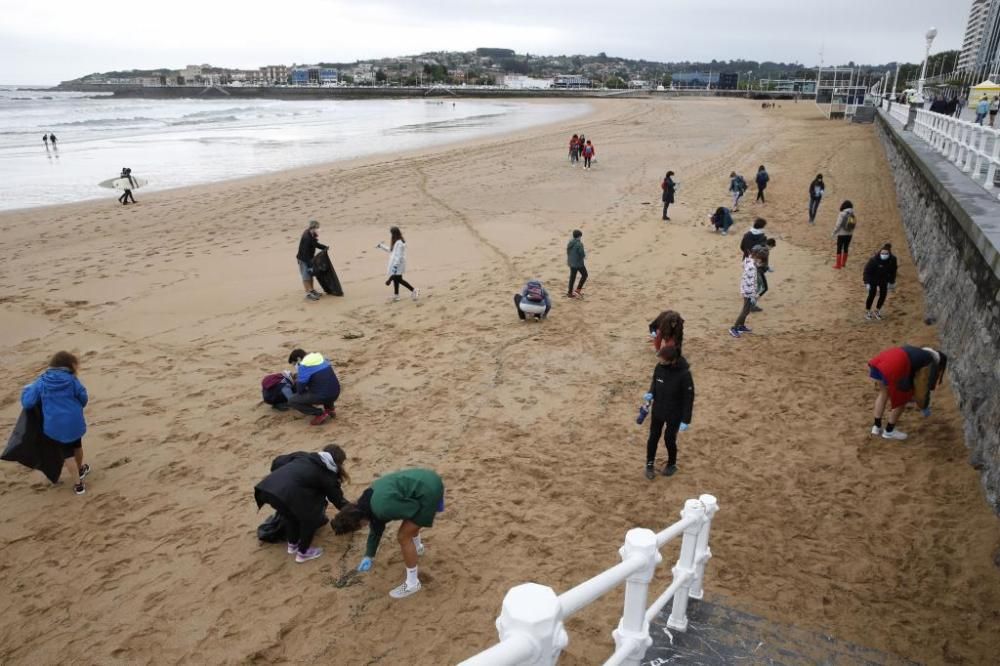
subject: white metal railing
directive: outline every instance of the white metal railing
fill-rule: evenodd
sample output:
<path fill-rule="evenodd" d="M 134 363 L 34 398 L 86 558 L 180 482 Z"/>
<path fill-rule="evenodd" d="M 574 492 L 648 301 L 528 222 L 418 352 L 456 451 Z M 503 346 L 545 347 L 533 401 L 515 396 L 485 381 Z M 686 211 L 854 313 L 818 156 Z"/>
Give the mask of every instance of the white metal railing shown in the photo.
<path fill-rule="evenodd" d="M 496 622 L 500 642 L 462 662 L 459 666 L 554 666 L 569 640 L 562 622 L 625 582 L 624 611 L 618 626 L 612 633 L 616 648 L 604 666 L 638 666 L 650 645 L 649 624 L 672 599 L 673 603 L 667 626 L 674 630 L 685 631 L 687 627 L 687 607 L 689 598 L 702 599 L 705 567 L 712 554 L 708 544 L 712 519 L 718 509 L 717 499 L 710 494 L 686 501 L 680 520 L 658 533 L 642 528 L 630 529 L 619 552 L 622 562 L 559 595 L 550 587 L 532 583 L 522 584 L 510 589 L 504 599 L 501 613 Z M 648 587 L 662 558 L 659 551 L 665 544 L 683 534 L 679 558 L 672 570 L 672 583 L 647 609 Z"/>
<path fill-rule="evenodd" d="M 913 133 L 925 141 L 940 154 L 953 163 L 971 178 L 992 194 L 998 189 L 997 177 L 1000 166 L 1000 130 L 981 125 L 924 109 L 918 108 L 912 129 Z M 905 124 L 910 110 L 907 106 L 894 104 L 890 114 Z M 897 112 L 897 106 L 901 107 L 903 118 Z"/>

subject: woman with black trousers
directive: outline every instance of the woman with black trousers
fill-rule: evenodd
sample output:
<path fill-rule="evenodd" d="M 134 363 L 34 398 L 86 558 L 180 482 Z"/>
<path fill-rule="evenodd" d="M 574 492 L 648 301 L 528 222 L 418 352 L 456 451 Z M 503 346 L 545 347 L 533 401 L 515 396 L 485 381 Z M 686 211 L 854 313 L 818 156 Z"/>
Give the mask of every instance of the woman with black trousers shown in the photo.
<path fill-rule="evenodd" d="M 655 478 L 654 462 L 659 440 L 662 434 L 668 453 L 668 460 L 662 471 L 664 476 L 672 476 L 677 470 L 677 436 L 679 431 L 687 430 L 691 421 L 694 401 L 694 386 L 688 363 L 680 353 L 678 347 L 670 345 L 662 347 L 657 354 L 659 361 L 654 371 L 649 393 L 653 396 L 650 417 L 650 432 L 647 444 L 645 475 L 650 481 Z"/>
<path fill-rule="evenodd" d="M 888 289 L 894 289 L 897 272 L 897 259 L 891 252 L 891 243 L 886 243 L 867 263 L 864 269 L 863 278 L 867 293 L 865 319 L 870 320 L 882 320 L 881 310 L 887 297 Z M 875 311 L 871 309 L 876 296 L 878 291 L 878 298 Z"/>
<path fill-rule="evenodd" d="M 342 492 L 341 483 L 350 479 L 343 466 L 347 456 L 341 447 L 331 443 L 319 452 L 298 452 L 279 456 L 273 460 L 270 474 L 254 487 L 254 496 L 259 509 L 266 503 L 274 508 L 285 525 L 287 541 L 287 553 L 296 555 L 296 562 L 303 563 L 319 557 L 322 553 L 322 549 L 310 546 L 316 530 L 326 522 L 325 510 L 327 499 L 339 510 L 347 505 Z"/>
<path fill-rule="evenodd" d="M 676 184 L 672 178 L 674 171 L 668 171 L 661 185 L 663 206 L 662 219 L 669 222 L 668 209 L 669 205 L 674 203 Z"/>

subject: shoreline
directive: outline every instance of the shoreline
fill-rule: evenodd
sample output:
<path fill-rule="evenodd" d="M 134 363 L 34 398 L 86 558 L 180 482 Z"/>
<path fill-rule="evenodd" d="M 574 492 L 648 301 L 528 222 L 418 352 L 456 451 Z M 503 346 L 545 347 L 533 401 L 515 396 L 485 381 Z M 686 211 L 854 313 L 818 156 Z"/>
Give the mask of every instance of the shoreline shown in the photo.
<path fill-rule="evenodd" d="M 305 177 L 336 169 L 345 170 L 426 155 L 435 155 L 442 152 L 462 148 L 470 148 L 502 140 L 518 140 L 535 134 L 546 135 L 571 123 L 592 123 L 604 117 L 611 110 L 600 107 L 612 102 L 588 99 L 588 110 L 576 118 L 544 122 L 521 128 L 507 134 L 496 132 L 477 137 L 447 140 L 434 145 L 398 151 L 379 151 L 362 156 L 322 161 L 291 168 L 183 186 L 145 192 L 137 190 L 143 201 L 160 200 L 164 195 L 177 194 L 192 194 L 225 185 L 237 186 L 259 182 L 268 184 L 272 181 L 282 181 Z M 111 200 L 110 194 L 117 194 L 117 190 L 107 190 L 108 198 L 97 197 L 62 203 L 57 203 L 4 210 L 0 210 L 0 224 L 7 217 L 34 211 L 59 211 L 80 206 L 95 205 Z M 541 103 L 552 103 L 552 100 L 537 100 Z M 527 104 L 533 104 L 533 100 L 521 100 Z"/>

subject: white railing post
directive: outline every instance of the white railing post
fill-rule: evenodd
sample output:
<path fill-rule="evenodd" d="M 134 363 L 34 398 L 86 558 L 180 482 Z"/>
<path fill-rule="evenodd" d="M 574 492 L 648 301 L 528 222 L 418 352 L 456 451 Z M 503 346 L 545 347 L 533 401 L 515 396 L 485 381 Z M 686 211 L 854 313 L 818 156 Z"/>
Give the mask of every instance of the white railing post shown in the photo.
<path fill-rule="evenodd" d="M 627 533 L 625 543 L 619 552 L 623 562 L 630 558 L 637 557 L 643 558 L 647 564 L 643 568 L 627 578 L 626 583 L 623 614 L 617 629 L 612 633 L 616 646 L 616 652 L 624 648 L 628 650 L 622 664 L 626 666 L 639 666 L 646 651 L 653 642 L 649 634 L 649 625 L 645 618 L 649 584 L 653 578 L 657 564 L 662 560 L 658 547 L 655 533 L 648 529 L 634 528 Z M 631 645 L 625 647 L 626 642 Z"/>
<path fill-rule="evenodd" d="M 986 180 L 984 186 L 987 190 L 992 191 L 995 186 L 995 181 L 998 164 L 1000 164 L 1000 132 L 994 132 L 993 137 L 993 147 L 986 176 Z"/>
<path fill-rule="evenodd" d="M 511 588 L 504 599 L 501 614 L 496 623 L 501 643 L 512 638 L 526 638 L 532 643 L 533 650 L 530 658 L 517 662 L 526 666 L 553 666 L 557 663 L 560 653 L 568 645 L 568 637 L 561 620 L 561 611 L 556 593 L 549 587 L 533 583 L 527 583 Z"/>
<path fill-rule="evenodd" d="M 713 517 L 718 510 L 717 500 L 713 495 L 704 494 L 699 497 L 699 500 L 705 508 L 705 520 L 702 524 L 695 546 L 695 576 L 689 592 L 689 597 L 699 600 L 703 598 L 704 590 L 703 586 L 705 570 L 708 560 L 712 557 L 709 545 L 709 539 Z"/>
<path fill-rule="evenodd" d="M 672 610 L 667 622 L 668 628 L 685 632 L 688 624 L 686 613 L 691 582 L 695 572 L 695 548 L 698 535 L 701 529 L 701 520 L 696 520 L 684 531 L 680 555 L 677 563 L 672 570 L 674 580 L 685 579 L 674 596 Z M 685 506 L 681 514 L 683 518 L 690 518 L 703 519 L 705 514 L 705 507 L 698 499 L 690 499 L 685 502 Z"/>

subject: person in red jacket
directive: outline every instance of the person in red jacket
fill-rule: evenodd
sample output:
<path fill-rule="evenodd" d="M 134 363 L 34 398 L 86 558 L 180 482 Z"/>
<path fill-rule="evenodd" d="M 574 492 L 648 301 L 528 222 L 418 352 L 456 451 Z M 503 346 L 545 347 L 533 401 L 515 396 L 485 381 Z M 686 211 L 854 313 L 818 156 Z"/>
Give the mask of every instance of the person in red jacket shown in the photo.
<path fill-rule="evenodd" d="M 871 432 L 871 436 L 880 436 L 886 439 L 903 440 L 907 439 L 907 434 L 894 429 L 899 417 L 907 404 L 915 398 L 915 377 L 921 369 L 930 366 L 924 415 L 929 417 L 929 393 L 942 382 L 947 365 L 947 357 L 944 353 L 929 347 L 920 348 L 904 345 L 882 351 L 868 362 L 870 377 L 875 380 L 879 391 L 874 407 L 874 420 Z M 883 417 L 888 402 L 890 409 L 888 420 L 883 430 Z"/>
<path fill-rule="evenodd" d="M 584 159 L 584 168 L 589 170 L 591 167 L 591 161 L 595 154 L 595 150 L 593 145 L 590 140 L 586 140 L 586 142 L 583 146 L 582 151 L 582 155 Z"/>
<path fill-rule="evenodd" d="M 571 138 L 569 145 L 569 156 L 571 164 L 575 166 L 579 162 L 580 148 L 579 138 L 577 134 L 574 134 Z"/>

